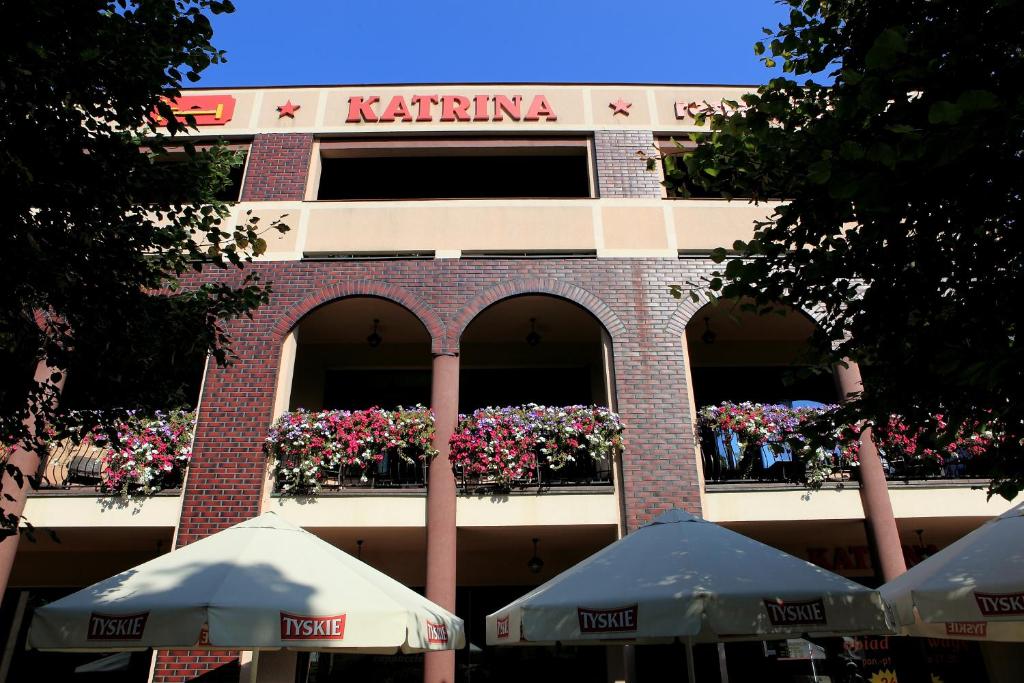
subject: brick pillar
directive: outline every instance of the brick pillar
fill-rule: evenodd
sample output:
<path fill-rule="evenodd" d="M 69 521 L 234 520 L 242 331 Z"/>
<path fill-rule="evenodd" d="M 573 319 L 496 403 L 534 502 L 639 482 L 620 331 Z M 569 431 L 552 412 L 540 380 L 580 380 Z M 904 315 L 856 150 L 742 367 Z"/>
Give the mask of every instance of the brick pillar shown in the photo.
<path fill-rule="evenodd" d="M 868 428 L 861 433 L 858 455 L 860 478 L 860 491 L 869 541 L 878 558 L 883 580 L 887 582 L 906 572 L 907 568 L 889 495 L 887 483 L 879 455 Z M 836 365 L 834 372 L 842 400 L 850 400 L 851 395 L 863 391 L 863 384 L 859 367 L 856 363 L 847 360 L 845 365 Z"/>
<path fill-rule="evenodd" d="M 257 134 L 252 143 L 248 157 L 242 192 L 241 201 L 300 201 L 304 199 L 314 137 L 310 134 L 292 133 Z"/>
<path fill-rule="evenodd" d="M 435 434 L 434 445 L 438 453 L 429 469 L 427 505 L 427 553 L 426 598 L 454 613 L 456 588 L 456 481 L 449 463 L 449 440 L 456 427 L 458 415 L 459 373 L 459 357 L 454 355 L 437 355 L 433 360 L 431 406 L 435 416 Z M 453 683 L 455 675 L 455 651 L 431 652 L 425 655 L 424 683 Z"/>
<path fill-rule="evenodd" d="M 596 183 L 599 198 L 659 198 L 663 195 L 658 172 L 646 170 L 646 159 L 639 157 L 637 152 L 654 153 L 654 139 L 651 131 L 641 130 L 597 130 L 594 137 L 595 151 Z"/>
<path fill-rule="evenodd" d="M 243 330 L 234 330 L 235 348 L 242 351 L 232 365 L 220 368 L 211 359 L 201 399 L 193 455 L 186 481 L 176 543 L 178 548 L 259 514 L 265 477 L 265 458 L 262 447 L 272 410 L 277 367 L 266 359 L 277 358 L 270 344 L 250 341 Z M 157 652 L 153 683 L 185 683 L 222 666 L 234 664 L 238 659 L 238 651 L 181 650 Z"/>

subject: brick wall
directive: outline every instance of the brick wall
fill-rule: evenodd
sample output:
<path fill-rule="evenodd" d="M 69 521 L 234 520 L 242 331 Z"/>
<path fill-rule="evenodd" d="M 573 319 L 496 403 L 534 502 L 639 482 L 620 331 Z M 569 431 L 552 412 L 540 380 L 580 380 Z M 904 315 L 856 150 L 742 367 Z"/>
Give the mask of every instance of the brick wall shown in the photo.
<path fill-rule="evenodd" d="M 271 201 L 300 200 L 304 198 L 313 140 L 313 135 L 296 133 L 280 134 L 256 134 L 250 149 L 241 200 L 246 201 Z"/>
<path fill-rule="evenodd" d="M 618 409 L 626 426 L 623 483 L 628 527 L 634 528 L 671 506 L 700 512 L 698 466 L 687 399 L 680 333 L 692 311 L 669 295 L 668 284 L 694 278 L 709 266 L 706 261 L 655 259 L 528 259 L 436 260 L 332 262 L 259 262 L 249 267 L 275 286 L 271 301 L 252 318 L 230 324 L 238 360 L 228 368 L 210 367 L 201 404 L 195 449 L 185 492 L 179 534 L 181 546 L 257 514 L 266 463 L 260 446 L 272 417 L 280 344 L 290 325 L 319 304 L 338 297 L 363 294 L 392 299 L 415 311 L 430 332 L 434 352 L 457 352 L 459 333 L 475 314 L 494 301 L 521 293 L 548 293 L 572 300 L 594 313 L 612 336 Z M 225 663 L 228 654 L 161 653 L 155 681 L 177 682 Z"/>
<path fill-rule="evenodd" d="M 643 130 L 597 130 L 594 138 L 595 163 L 597 176 L 598 196 L 606 198 L 621 197 L 630 198 L 662 197 L 659 173 L 646 170 L 646 161 L 636 154 L 641 151 L 649 155 L 655 153 L 653 135 L 651 131 Z"/>

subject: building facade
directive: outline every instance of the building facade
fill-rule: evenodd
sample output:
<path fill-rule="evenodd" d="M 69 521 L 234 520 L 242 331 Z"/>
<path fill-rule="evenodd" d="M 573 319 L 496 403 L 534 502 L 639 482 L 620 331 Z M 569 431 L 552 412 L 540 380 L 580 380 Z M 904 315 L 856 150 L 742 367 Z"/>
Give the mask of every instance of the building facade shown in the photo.
<path fill-rule="evenodd" d="M 787 385 L 784 369 L 797 365 L 815 322 L 799 312 L 774 320 L 752 318 L 669 295 L 670 284 L 698 283 L 713 270 L 710 249 L 747 238 L 772 205 L 704 198 L 676 199 L 664 188 L 659 158 L 701 129 L 694 116 L 704 105 L 738 99 L 743 89 L 695 86 L 505 84 L 266 88 L 186 91 L 176 106 L 195 115 L 201 138 L 224 138 L 246 154 L 233 217 L 282 218 L 291 230 L 267 235 L 268 249 L 247 269 L 273 285 L 272 301 L 230 328 L 237 360 L 226 368 L 208 365 L 196 401 L 198 417 L 191 464 L 182 488 L 129 503 L 99 495 L 88 479 L 49 467 L 45 488 L 29 500 L 25 516 L 35 527 L 54 530 L 59 538 L 21 544 L 1 616 L 8 635 L 0 678 L 22 681 L 29 666 L 71 666 L 50 656 L 19 651 L 32 605 L 83 586 L 271 509 L 466 617 L 471 641 L 483 645 L 482 617 L 664 511 L 678 506 L 844 575 L 876 585 L 880 577 L 868 540 L 855 473 L 841 473 L 813 493 L 772 457 L 748 469 L 725 466 L 713 438 L 700 438 L 698 409 L 724 401 L 829 403 L 838 400 L 828 374 Z M 331 481 L 314 497 L 281 492 L 263 446 L 273 421 L 287 411 L 429 405 L 437 415 L 441 454 L 458 417 L 479 408 L 528 404 L 604 406 L 618 413 L 624 426 L 624 446 L 605 469 L 570 472 L 499 491 L 470 483 L 444 466 L 375 473 L 370 482 Z M 905 553 L 911 564 L 1010 507 L 987 497 L 970 468 L 926 473 L 894 472 L 889 493 Z M 428 680 L 585 677 L 613 681 L 629 670 L 641 678 L 655 660 L 623 658 L 621 651 L 505 653 L 472 651 L 427 662 Z M 236 680 L 251 669 L 248 653 L 159 652 L 148 676 L 168 683 L 215 676 Z M 275 663 L 319 682 L 385 665 L 396 681 L 422 678 L 422 658 L 367 662 L 302 656 Z M 240 278 L 237 272 L 206 272 L 203 278 Z"/>

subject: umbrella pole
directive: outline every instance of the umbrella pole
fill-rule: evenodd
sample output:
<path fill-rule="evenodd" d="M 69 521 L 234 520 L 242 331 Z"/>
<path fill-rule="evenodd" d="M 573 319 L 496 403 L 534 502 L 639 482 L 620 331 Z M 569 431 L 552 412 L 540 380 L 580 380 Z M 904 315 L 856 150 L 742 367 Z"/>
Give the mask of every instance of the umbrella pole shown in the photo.
<path fill-rule="evenodd" d="M 693 657 L 693 646 L 692 637 L 687 637 L 685 641 L 687 666 L 688 683 L 696 683 L 694 658 Z"/>

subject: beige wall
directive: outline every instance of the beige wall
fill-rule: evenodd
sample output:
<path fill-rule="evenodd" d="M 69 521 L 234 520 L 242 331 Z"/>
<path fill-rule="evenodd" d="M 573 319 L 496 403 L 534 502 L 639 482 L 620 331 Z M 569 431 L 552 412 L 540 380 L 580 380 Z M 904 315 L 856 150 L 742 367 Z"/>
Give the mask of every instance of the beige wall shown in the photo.
<path fill-rule="evenodd" d="M 755 218 L 767 215 L 768 207 L 751 207 L 742 201 L 710 203 L 705 200 L 663 200 L 649 199 L 512 200 L 508 199 L 365 202 L 320 201 L 269 203 L 241 203 L 234 208 L 239 217 L 251 208 L 265 220 L 286 214 L 284 221 L 291 229 L 286 235 L 268 234 L 268 251 L 260 260 L 290 260 L 305 254 L 427 252 L 458 256 L 461 252 L 590 251 L 601 257 L 674 257 L 680 252 L 705 252 L 717 246 L 731 247 L 736 239 L 751 239 Z"/>

